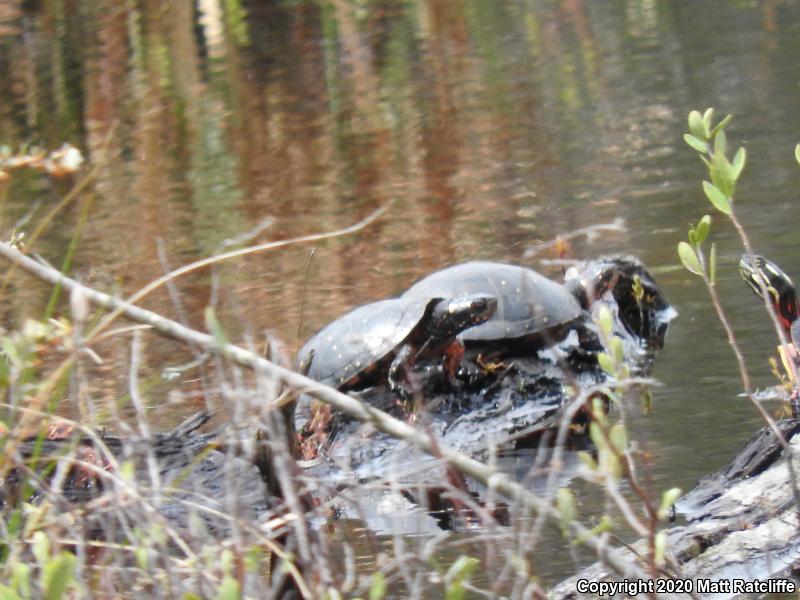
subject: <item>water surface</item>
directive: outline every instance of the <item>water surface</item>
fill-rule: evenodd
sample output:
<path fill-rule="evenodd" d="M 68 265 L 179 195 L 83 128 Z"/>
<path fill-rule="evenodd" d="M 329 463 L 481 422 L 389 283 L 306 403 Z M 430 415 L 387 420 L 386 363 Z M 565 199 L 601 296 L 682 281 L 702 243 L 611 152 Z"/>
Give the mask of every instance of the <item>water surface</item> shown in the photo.
<path fill-rule="evenodd" d="M 583 227 L 624 219 L 626 231 L 573 239 L 566 258 L 583 258 L 612 253 L 636 254 L 648 265 L 680 314 L 654 372 L 659 382 L 652 412 L 635 421 L 648 457 L 644 470 L 656 493 L 667 486 L 691 487 L 700 476 L 724 464 L 761 423 L 744 398 L 733 356 L 700 282 L 677 265 L 675 247 L 689 225 L 710 210 L 700 189 L 704 167 L 682 140 L 688 110 L 711 106 L 735 116 L 728 139 L 747 148 L 748 161 L 736 208 L 756 247 L 798 278 L 795 201 L 800 175 L 792 150 L 800 138 L 800 14 L 792 1 L 726 2 L 487 0 L 216 2 L 122 5 L 112 0 L 57 2 L 0 2 L 0 142 L 16 149 L 30 142 L 51 150 L 68 141 L 85 152 L 95 177 L 30 249 L 61 265 L 82 214 L 87 214 L 71 272 L 103 290 L 129 294 L 172 267 L 221 251 L 226 241 L 271 222 L 254 241 L 274 240 L 349 226 L 380 207 L 391 205 L 385 217 L 359 233 L 315 244 L 297 245 L 232 262 L 176 282 L 183 302 L 179 308 L 165 291 L 152 295 L 144 305 L 202 328 L 204 306 L 214 302 L 231 339 L 258 344 L 267 330 L 284 341 L 288 353 L 328 321 L 354 306 L 399 293 L 425 273 L 460 261 L 482 258 L 530 265 L 558 278 L 561 268 L 547 263 L 553 253 L 531 255 L 536 244 Z M 719 247 L 719 290 L 759 386 L 772 384 L 767 361 L 776 343 L 765 315 L 735 269 L 742 245 L 725 219 L 715 217 L 712 237 Z M 75 183 L 21 170 L 0 186 L 0 232 L 30 231 Z M 49 290 L 26 276 L 15 275 L 2 301 L 2 322 L 7 328 L 43 314 Z M 157 376 L 149 400 L 157 406 L 171 389 L 189 395 L 201 385 L 191 375 L 166 385 L 157 380 L 161 367 L 190 360 L 184 348 L 149 336 L 145 369 Z M 96 348 L 106 360 L 99 399 L 123 396 L 130 339 L 119 337 Z"/>

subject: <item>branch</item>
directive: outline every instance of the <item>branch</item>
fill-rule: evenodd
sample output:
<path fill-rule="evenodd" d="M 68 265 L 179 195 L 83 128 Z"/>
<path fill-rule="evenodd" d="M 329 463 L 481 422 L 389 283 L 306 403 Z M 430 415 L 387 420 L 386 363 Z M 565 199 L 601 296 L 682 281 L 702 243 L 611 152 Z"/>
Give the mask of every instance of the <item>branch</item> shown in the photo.
<path fill-rule="evenodd" d="M 126 302 L 131 303 L 137 302 L 166 283 L 187 274 L 213 265 L 223 261 L 299 243 L 305 243 L 319 241 L 347 235 L 363 229 L 388 211 L 394 202 L 389 202 L 388 204 L 376 210 L 359 222 L 341 229 L 329 232 L 310 234 L 288 239 L 267 242 L 253 246 L 230 251 L 196 261 L 167 273 L 151 282 L 128 298 Z M 86 341 L 90 342 L 110 324 L 123 310 L 114 308 L 110 314 L 103 318 L 100 322 L 87 336 Z"/>

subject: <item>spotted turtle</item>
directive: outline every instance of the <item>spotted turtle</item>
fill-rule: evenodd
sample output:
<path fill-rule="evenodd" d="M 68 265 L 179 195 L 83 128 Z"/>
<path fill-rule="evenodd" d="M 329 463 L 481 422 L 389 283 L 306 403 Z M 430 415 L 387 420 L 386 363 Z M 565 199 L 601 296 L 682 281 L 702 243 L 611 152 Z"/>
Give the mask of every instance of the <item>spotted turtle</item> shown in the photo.
<path fill-rule="evenodd" d="M 435 272 L 416 283 L 403 294 L 402 298 L 419 300 L 444 295 L 459 299 L 476 294 L 489 294 L 497 298 L 497 308 L 493 316 L 481 324 L 462 331 L 458 336 L 466 342 L 512 344 L 516 342 L 547 337 L 560 338 L 563 326 L 582 318 L 582 309 L 577 300 L 567 289 L 532 270 L 524 267 L 500 263 L 475 261 L 457 265 Z"/>
<path fill-rule="evenodd" d="M 410 369 L 417 362 L 438 360 L 455 343 L 457 335 L 485 322 L 493 316 L 498 306 L 497 298 L 489 294 L 466 294 L 453 299 L 446 295 L 423 298 L 397 298 L 380 301 L 359 307 L 331 323 L 311 338 L 300 350 L 297 360 L 311 378 L 332 385 L 343 391 L 362 389 L 387 383 L 392 391 L 407 395 L 409 391 L 406 380 Z"/>
<path fill-rule="evenodd" d="M 567 272 L 565 285 L 561 285 L 526 267 L 493 262 L 475 261 L 452 266 L 436 272 L 415 283 L 401 297 L 421 299 L 444 295 L 458 299 L 473 294 L 491 294 L 497 298 L 497 309 L 493 317 L 480 325 L 464 330 L 458 337 L 468 343 L 505 347 L 523 346 L 530 348 L 559 341 L 566 333 L 586 322 L 586 312 L 595 300 L 610 292 L 614 299 L 620 320 L 626 329 L 652 347 L 662 348 L 668 322 L 674 314 L 650 275 L 638 260 L 626 257 L 610 257 L 587 262 Z"/>

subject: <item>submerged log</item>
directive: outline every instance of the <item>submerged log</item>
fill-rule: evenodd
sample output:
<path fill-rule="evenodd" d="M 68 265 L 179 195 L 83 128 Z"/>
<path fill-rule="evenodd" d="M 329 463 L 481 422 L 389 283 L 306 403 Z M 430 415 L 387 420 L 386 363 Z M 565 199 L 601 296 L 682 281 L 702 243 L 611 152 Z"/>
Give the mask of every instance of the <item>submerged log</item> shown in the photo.
<path fill-rule="evenodd" d="M 217 449 L 216 434 L 197 432 L 210 419 L 206 413 L 198 413 L 170 431 L 153 435 L 151 439 L 124 438 L 102 435 L 60 435 L 56 438 L 28 439 L 17 443 L 14 455 L 17 467 L 11 469 L 0 485 L 0 508 L 11 508 L 21 501 L 39 502 L 46 494 L 53 500 L 71 503 L 87 503 L 113 491 L 133 508 L 140 493 L 146 494 L 149 503 L 155 494 L 158 499 L 158 511 L 179 530 L 188 527 L 193 506 L 210 532 L 227 533 L 228 527 L 227 519 L 216 516 L 221 513 L 231 514 L 225 499 L 230 499 L 229 486 L 235 485 L 236 514 L 255 520 L 268 513 L 266 489 L 258 468 L 249 461 Z M 117 466 L 130 460 L 135 468 L 134 481 L 129 482 L 117 470 Z"/>
<path fill-rule="evenodd" d="M 789 582 L 776 583 L 767 581 L 790 578 L 796 581 L 800 572 L 800 543 L 797 494 L 791 485 L 785 451 L 770 428 L 764 427 L 755 434 L 728 466 L 706 477 L 677 503 L 676 510 L 685 523 L 671 527 L 667 532 L 667 548 L 673 563 L 658 578 L 687 580 L 692 589 L 683 589 L 684 594 L 718 599 L 761 595 L 765 592 L 796 592 Z M 578 592 L 578 581 L 602 582 L 623 581 L 624 577 L 614 575 L 600 563 L 596 563 L 557 585 L 554 596 L 560 598 L 598 597 L 596 593 Z M 787 419 L 777 424 L 792 451 L 794 472 L 800 473 L 797 455 L 800 443 L 800 419 Z M 641 540 L 626 551 L 630 558 L 647 553 Z M 754 583 L 773 587 L 759 591 L 748 587 Z M 678 590 L 664 587 L 662 591 Z"/>

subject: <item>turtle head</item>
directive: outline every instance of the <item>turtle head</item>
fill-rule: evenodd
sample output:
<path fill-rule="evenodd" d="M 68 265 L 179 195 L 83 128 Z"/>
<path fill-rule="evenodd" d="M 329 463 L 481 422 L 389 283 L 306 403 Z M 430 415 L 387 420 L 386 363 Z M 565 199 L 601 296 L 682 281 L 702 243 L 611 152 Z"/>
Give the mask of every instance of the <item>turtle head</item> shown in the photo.
<path fill-rule="evenodd" d="M 433 312 L 433 321 L 438 334 L 444 336 L 455 336 L 462 331 L 471 327 L 484 323 L 494 316 L 498 305 L 497 299 L 492 295 L 475 294 L 461 297 L 457 299 L 434 299 L 435 305 Z"/>
<path fill-rule="evenodd" d="M 611 297 L 616 305 L 618 317 L 628 332 L 644 341 L 648 348 L 657 349 L 662 348 L 670 321 L 677 316 L 677 312 L 670 305 L 650 274 L 638 259 L 619 256 L 589 261 L 568 270 L 565 276 L 565 285 L 581 304 L 584 309 L 589 309 L 596 300 Z"/>
<path fill-rule="evenodd" d="M 798 299 L 796 290 L 792 281 L 787 274 L 775 264 L 762 256 L 744 254 L 741 259 L 739 265 L 740 273 L 743 278 L 757 295 L 763 298 L 766 293 L 785 330 L 789 333 L 792 323 L 798 320 Z"/>

